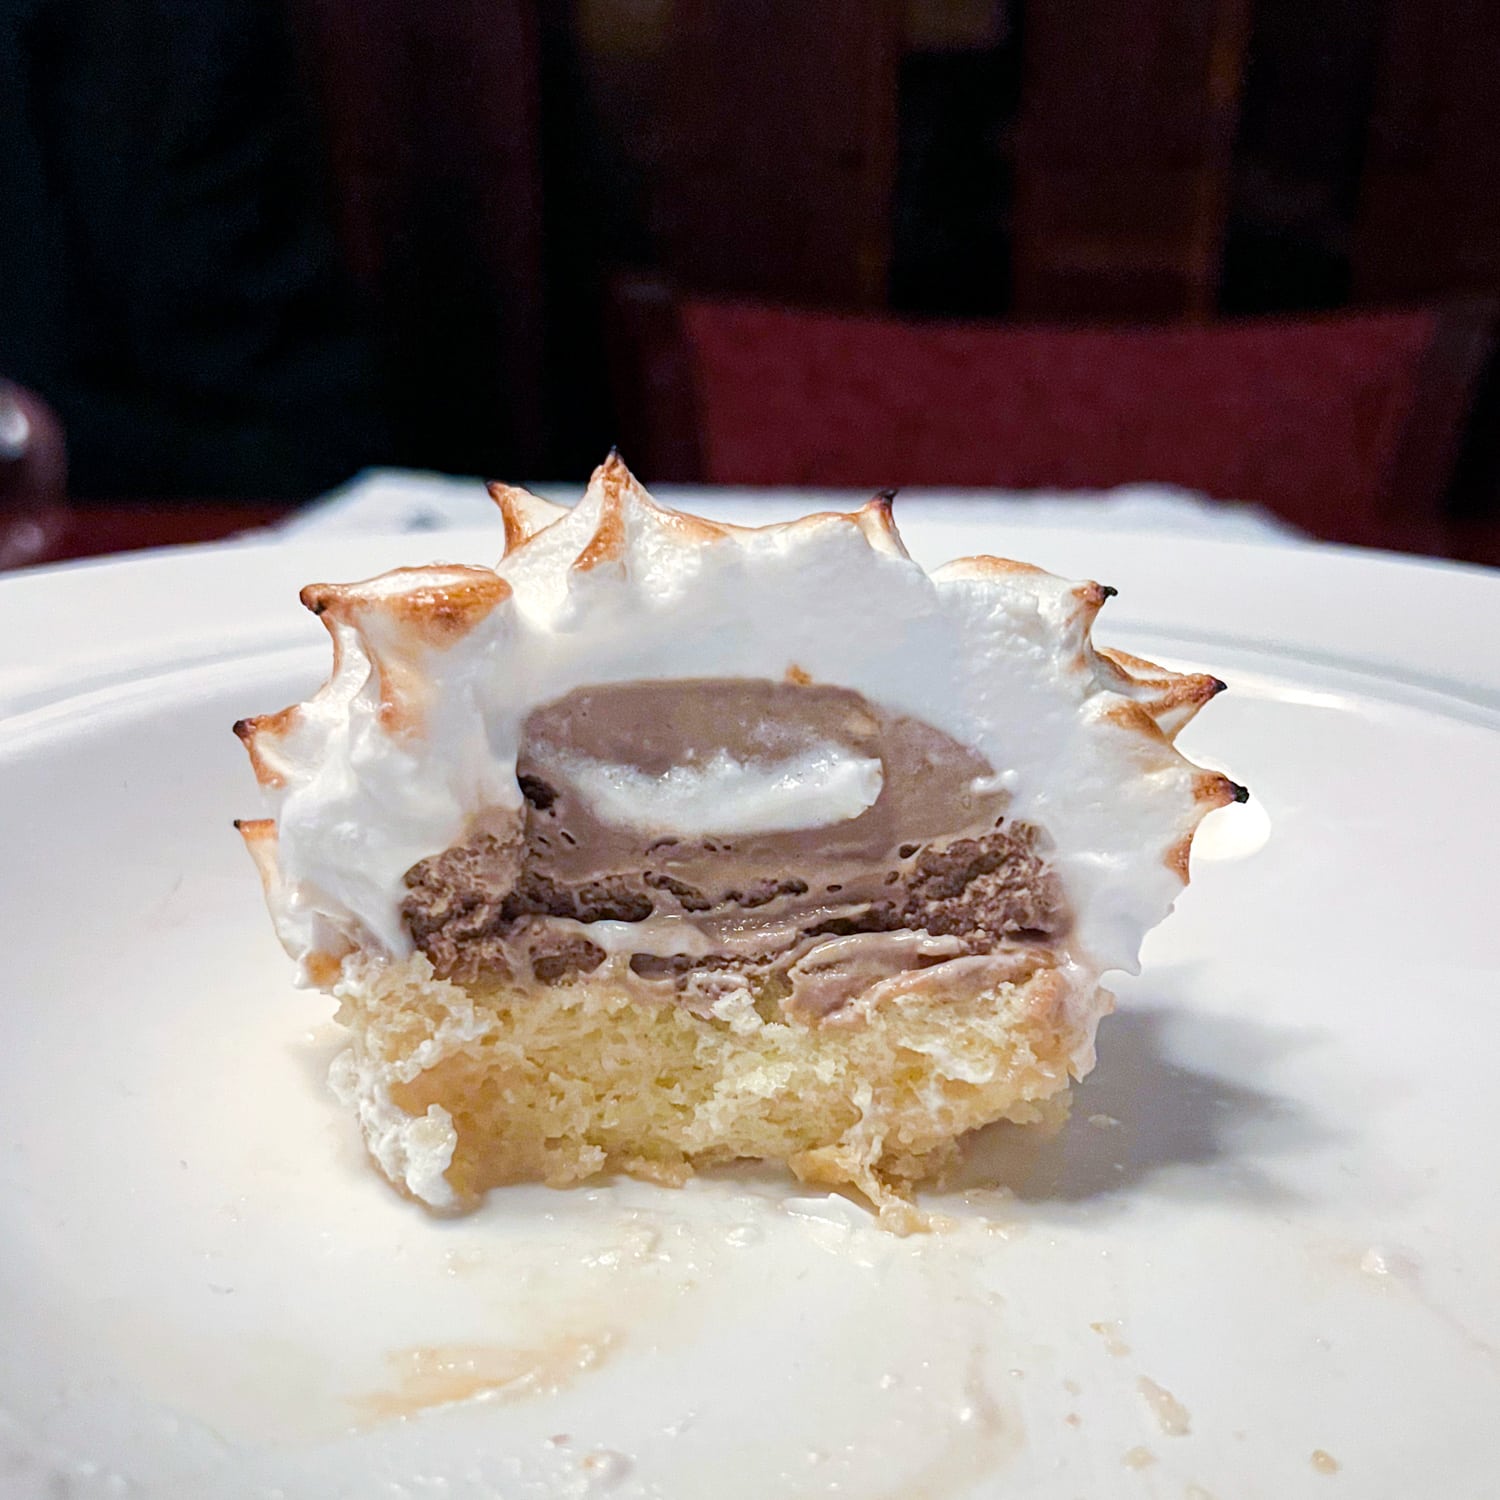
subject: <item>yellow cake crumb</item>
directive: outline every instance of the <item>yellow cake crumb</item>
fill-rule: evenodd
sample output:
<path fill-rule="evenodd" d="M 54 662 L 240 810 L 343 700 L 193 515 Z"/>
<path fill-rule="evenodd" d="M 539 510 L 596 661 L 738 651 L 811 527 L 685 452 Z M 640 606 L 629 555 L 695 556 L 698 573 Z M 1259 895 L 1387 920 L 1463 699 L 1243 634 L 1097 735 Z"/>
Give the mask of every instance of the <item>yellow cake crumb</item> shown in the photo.
<path fill-rule="evenodd" d="M 874 987 L 855 1007 L 822 1020 L 784 1019 L 772 993 L 761 993 L 753 1010 L 729 1018 L 700 1014 L 672 1001 L 648 1002 L 617 976 L 596 974 L 554 985 L 491 983 L 469 989 L 437 977 L 420 953 L 398 964 L 355 966 L 339 986 L 340 1019 L 354 1035 L 344 1069 L 378 1163 L 399 1185 L 440 1209 L 470 1208 L 489 1188 L 528 1180 L 561 1187 L 612 1171 L 677 1185 L 700 1169 L 745 1158 L 785 1162 L 802 1181 L 861 1191 L 891 1228 L 913 1227 L 911 1189 L 951 1165 L 961 1136 L 999 1119 L 1028 1125 L 1054 1115 L 1109 997 L 1102 989 L 1078 994 L 1062 971 L 1042 967 L 1020 982 L 987 983 L 978 975 L 938 983 L 936 972 Z M 425 1191 L 400 1150 L 376 1149 L 405 1131 L 448 1143 L 440 1183 Z"/>

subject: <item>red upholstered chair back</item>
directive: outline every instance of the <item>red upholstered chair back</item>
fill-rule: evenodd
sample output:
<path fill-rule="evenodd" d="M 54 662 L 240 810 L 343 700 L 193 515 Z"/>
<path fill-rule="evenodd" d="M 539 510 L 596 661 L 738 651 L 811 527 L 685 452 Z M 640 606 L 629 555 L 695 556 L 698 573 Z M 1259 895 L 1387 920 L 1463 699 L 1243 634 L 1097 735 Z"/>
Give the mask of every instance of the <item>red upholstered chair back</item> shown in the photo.
<path fill-rule="evenodd" d="M 1426 310 L 1196 326 L 1105 329 L 926 323 L 685 298 L 672 304 L 671 332 L 661 299 L 642 301 L 639 289 L 622 325 L 647 370 L 637 386 L 645 473 L 658 455 L 676 476 L 739 484 L 841 486 L 934 485 L 1093 489 L 1141 480 L 1179 484 L 1222 498 L 1259 502 L 1315 533 L 1355 542 L 1423 548 L 1440 543 L 1440 503 L 1486 338 L 1487 320 L 1469 309 L 1461 319 Z M 628 454 L 637 451 L 627 403 L 621 439 Z"/>

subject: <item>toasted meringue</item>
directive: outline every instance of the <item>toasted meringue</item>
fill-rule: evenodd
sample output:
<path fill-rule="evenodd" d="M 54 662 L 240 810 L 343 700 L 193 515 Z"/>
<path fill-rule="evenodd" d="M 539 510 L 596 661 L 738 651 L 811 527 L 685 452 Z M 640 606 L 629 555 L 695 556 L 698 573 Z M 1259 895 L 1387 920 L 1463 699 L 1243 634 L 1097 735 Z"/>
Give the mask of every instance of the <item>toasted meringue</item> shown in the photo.
<path fill-rule="evenodd" d="M 274 925 L 304 983 L 333 990 L 354 1036 L 334 1081 L 358 1110 L 373 1157 L 395 1183 L 435 1209 L 458 1209 L 507 1180 L 572 1181 L 611 1168 L 676 1180 L 693 1168 L 746 1155 L 786 1160 L 805 1179 L 856 1184 L 892 1216 L 966 1131 L 995 1119 L 1032 1120 L 1091 1066 L 1106 970 L 1136 970 L 1140 942 L 1185 884 L 1191 836 L 1204 814 L 1244 793 L 1174 750 L 1175 734 L 1223 684 L 1093 647 L 1089 630 L 1111 591 L 996 558 L 964 558 L 928 574 L 907 555 L 883 495 L 862 509 L 758 528 L 723 526 L 657 505 L 612 454 L 572 510 L 496 485 L 506 549 L 495 569 L 438 565 L 302 591 L 334 640 L 331 678 L 309 702 L 238 724 L 270 815 L 240 825 L 262 878 Z"/>

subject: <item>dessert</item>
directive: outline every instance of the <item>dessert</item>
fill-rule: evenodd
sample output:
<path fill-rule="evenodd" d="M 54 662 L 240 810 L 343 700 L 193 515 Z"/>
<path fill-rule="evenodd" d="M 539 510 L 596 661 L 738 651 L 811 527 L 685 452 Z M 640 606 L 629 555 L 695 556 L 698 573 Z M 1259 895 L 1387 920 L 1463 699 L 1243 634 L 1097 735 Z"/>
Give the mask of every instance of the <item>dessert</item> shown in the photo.
<path fill-rule="evenodd" d="M 1091 1066 L 1105 970 L 1136 968 L 1139 944 L 1186 882 L 1192 832 L 1206 812 L 1245 794 L 1224 776 L 1192 766 L 1171 739 L 1223 684 L 1092 646 L 1089 627 L 1111 591 L 996 558 L 963 558 L 929 574 L 906 555 L 884 495 L 859 510 L 752 529 L 721 525 L 656 505 L 613 454 L 572 510 L 496 485 L 506 549 L 495 568 L 440 564 L 302 592 L 333 638 L 333 673 L 311 701 L 238 724 L 270 813 L 237 825 L 259 868 L 276 931 L 306 984 L 332 992 L 351 1037 L 332 1082 L 357 1112 L 372 1157 L 395 1185 L 435 1210 L 461 1210 L 505 1182 L 571 1183 L 611 1170 L 677 1184 L 698 1168 L 745 1157 L 782 1161 L 805 1181 L 855 1187 L 899 1225 L 915 1184 L 945 1167 L 965 1133 L 996 1120 L 1040 1121 Z"/>

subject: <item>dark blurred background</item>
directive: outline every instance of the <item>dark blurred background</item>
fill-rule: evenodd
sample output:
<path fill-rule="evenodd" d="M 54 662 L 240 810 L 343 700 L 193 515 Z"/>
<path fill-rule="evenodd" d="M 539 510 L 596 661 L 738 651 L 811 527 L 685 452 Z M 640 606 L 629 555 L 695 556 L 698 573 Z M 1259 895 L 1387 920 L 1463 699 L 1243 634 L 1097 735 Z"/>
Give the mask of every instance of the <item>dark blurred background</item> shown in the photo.
<path fill-rule="evenodd" d="M 1477 0 L 504 0 L 0 0 L 0 369 L 35 434 L 62 431 L 75 506 L 230 518 L 272 512 L 377 463 L 515 478 L 581 478 L 617 440 L 646 479 L 1088 485 L 1160 478 L 1269 505 L 1319 535 L 1500 561 L 1500 455 L 1493 299 L 1500 299 L 1500 7 Z M 885 431 L 861 462 L 798 430 L 844 425 L 856 440 Z M 775 321 L 777 307 L 840 311 L 859 320 Z M 823 411 L 829 384 L 841 384 L 858 410 Z"/>

